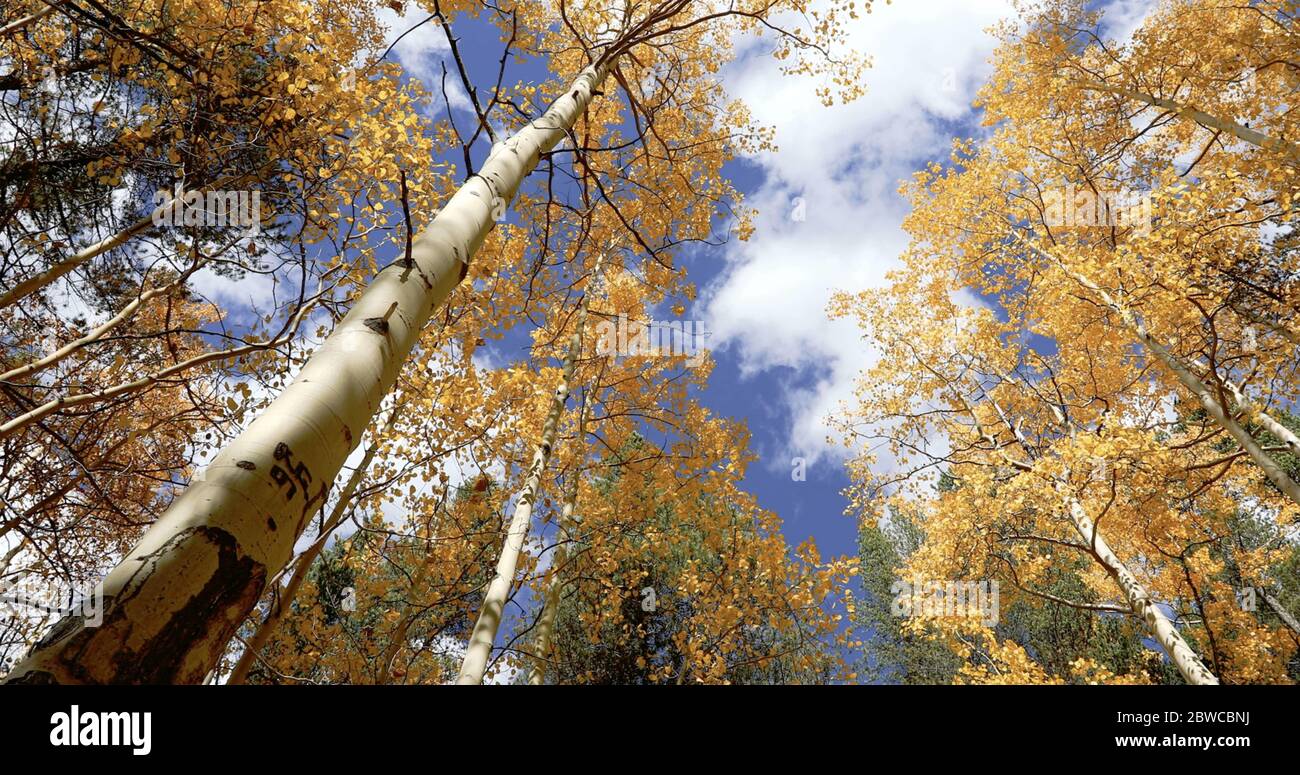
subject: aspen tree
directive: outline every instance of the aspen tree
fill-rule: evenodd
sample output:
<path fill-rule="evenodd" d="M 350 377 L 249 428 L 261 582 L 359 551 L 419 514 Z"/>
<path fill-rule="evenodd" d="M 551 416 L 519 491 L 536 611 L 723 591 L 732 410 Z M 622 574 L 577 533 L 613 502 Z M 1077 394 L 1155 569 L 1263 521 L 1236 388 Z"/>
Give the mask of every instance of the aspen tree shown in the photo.
<path fill-rule="evenodd" d="M 1295 114 L 1286 109 L 1295 86 L 1286 62 L 1296 42 L 1291 4 L 1273 1 L 1242 8 L 1198 0 L 1159 3 L 1129 41 L 1103 41 L 1099 14 L 1077 0 L 1050 0 L 1029 9 L 1022 25 L 1004 25 L 993 76 L 979 94 L 992 130 L 982 141 L 954 140 L 951 158 L 918 171 L 905 191 L 914 206 L 904 225 L 913 238 L 887 289 L 837 297 L 836 314 L 855 314 L 879 358 L 857 385 L 858 405 L 840 422 L 848 443 L 862 444 L 849 466 L 854 507 L 871 528 L 884 515 L 906 511 L 924 536 L 898 576 L 998 580 L 1010 605 L 1064 612 L 1156 643 L 1165 656 L 1157 662 L 1090 650 L 1047 668 L 1030 631 L 929 617 L 915 629 L 935 632 L 964 664 L 957 679 L 990 682 L 1164 682 L 1176 673 L 1189 683 L 1290 682 L 1296 644 L 1289 629 L 1234 604 L 1242 585 L 1270 586 L 1295 549 L 1281 542 L 1238 540 L 1242 521 L 1290 525 L 1300 511 L 1297 493 L 1289 411 L 1296 395 L 1294 339 L 1286 323 L 1294 305 Z"/>
<path fill-rule="evenodd" d="M 213 461 L 102 584 L 108 607 L 102 627 L 88 628 L 77 618 L 60 624 L 10 673 L 7 682 L 133 683 L 201 681 L 219 657 L 232 632 L 260 596 L 267 579 L 289 560 L 294 542 L 358 440 L 359 434 L 389 388 L 428 318 L 467 273 L 469 262 L 532 167 L 570 131 L 603 82 L 610 63 L 602 59 L 582 72 L 545 114 L 499 146 L 475 178 L 468 180 L 415 241 L 410 264 L 394 263 L 379 274 L 285 392 Z"/>
<path fill-rule="evenodd" d="M 652 3 L 571 8 L 563 28 L 555 24 L 550 3 L 520 3 L 510 22 L 522 23 L 525 47 L 550 53 L 564 89 L 544 114 L 499 143 L 476 171 L 469 151 L 480 132 L 464 142 L 468 179 L 423 229 L 416 229 L 408 257 L 375 273 L 373 246 L 349 264 L 348 245 L 330 266 L 346 264 L 348 285 L 362 291 L 288 387 L 209 464 L 170 505 L 102 583 L 107 603 L 104 626 L 92 629 L 73 616 L 61 621 L 8 675 L 10 681 L 86 683 L 198 682 L 210 674 L 231 635 L 287 561 L 311 514 L 327 501 L 329 487 L 413 350 L 423 327 L 469 274 L 471 261 L 541 159 L 551 165 L 560 140 L 598 183 L 618 222 L 654 260 L 645 273 L 652 288 L 681 282 L 671 263 L 673 246 L 703 238 L 720 204 L 735 194 L 719 172 L 736 147 L 766 147 L 766 134 L 753 128 L 742 106 L 724 101 L 714 53 L 738 32 L 771 31 L 780 36 L 774 53 L 791 73 L 829 72 L 841 95 L 860 94 L 860 57 L 830 58 L 825 43 L 841 38 L 843 19 L 857 16 L 856 2 L 833 0 L 829 9 L 810 10 L 795 0 L 662 0 Z M 388 224 L 379 213 L 406 169 L 420 176 L 417 213 L 427 213 L 444 176 L 431 174 L 413 151 L 434 148 L 421 119 L 407 114 L 411 96 L 391 78 L 358 80 L 356 94 L 342 81 L 320 88 L 380 34 L 373 24 L 347 32 L 338 46 L 319 46 L 300 30 L 338 23 L 333 6 L 277 0 L 273 14 L 261 6 L 238 20 L 283 61 L 259 74 L 269 80 L 256 98 L 240 93 L 239 62 L 231 62 L 221 82 L 260 112 L 270 97 L 273 126 L 290 129 L 287 140 L 226 169 L 250 169 L 283 151 L 305 161 L 301 166 L 279 159 L 308 189 L 326 192 L 303 206 L 304 244 L 320 240 L 360 188 L 371 203 L 349 226 L 376 231 Z M 102 393 L 72 391 L 25 406 L 6 426 L 14 439 L 73 406 L 83 411 L 105 394 L 116 400 L 157 389 L 157 380 L 184 381 L 183 367 L 209 363 L 200 356 L 155 372 L 151 379 L 110 382 Z M 138 41 L 128 41 L 120 54 L 164 96 L 170 122 L 184 126 L 194 80 L 186 70 L 150 72 Z M 85 252 L 68 260 L 44 250 L 40 262 L 20 264 L 21 275 L 43 285 L 49 267 L 66 283 L 84 272 L 62 269 L 92 266 Z M 532 104 L 540 90 L 523 84 L 514 95 L 497 94 L 487 110 L 474 106 L 480 129 L 493 138 L 492 108 L 516 125 L 518 104 Z M 586 115 L 614 66 L 638 135 L 624 143 L 615 100 Z M 515 278 L 502 258 L 527 254 L 517 240 L 474 269 L 507 287 Z M 186 24 L 173 26 L 199 62 L 220 53 L 225 34 L 189 36 Z M 118 139 L 146 157 L 162 143 L 147 122 Z M 34 55 L 17 46 L 23 78 L 57 53 L 58 44 L 45 42 Z M 775 17 L 786 11 L 802 11 L 814 21 L 811 36 L 780 29 Z M 523 204 L 547 214 L 539 264 L 550 254 L 552 202 Z M 442 23 L 469 4 L 448 1 L 438 7 Z M 506 301 L 487 300 L 488 307 L 527 296 L 522 288 L 504 288 Z M 459 133 L 449 121 L 435 129 L 442 140 Z M 104 186 L 121 182 L 121 167 L 106 172 Z M 678 78 L 648 77 L 667 65 Z M 145 13 L 176 5 L 149 0 Z M 464 283 L 466 297 L 492 296 Z M 596 152 L 600 142 L 616 139 L 608 155 Z M 320 141 L 299 156 L 296 141 Z M 201 11 L 202 0 L 187 0 L 183 10 Z M 244 133 L 246 121 L 230 120 L 235 135 Z M 834 101 L 830 87 L 817 89 L 825 101 Z M 180 151 L 162 147 L 171 164 Z M 29 28 L 47 33 L 48 19 Z"/>
<path fill-rule="evenodd" d="M 564 587 L 563 573 L 569 560 L 569 545 L 576 525 L 575 513 L 580 491 L 586 447 L 586 420 L 590 390 L 583 391 L 578 411 L 578 418 L 575 441 L 576 452 L 567 492 L 557 523 L 557 544 L 546 576 L 544 601 L 533 646 L 533 660 L 529 667 L 528 680 L 531 685 L 541 685 L 545 678 L 545 666 L 551 646 L 560 600 Z"/>
<path fill-rule="evenodd" d="M 411 99 L 422 97 L 418 81 L 401 82 L 397 64 L 378 62 L 349 88 L 339 81 L 354 62 L 377 57 L 384 38 L 371 0 L 341 8 L 297 0 L 273 0 L 236 8 L 203 0 L 144 0 L 112 6 L 113 20 L 63 4 L 40 5 L 57 11 L 0 40 L 5 122 L 17 128 L 0 163 L 0 326 L 6 346 L 0 355 L 3 474 L 0 483 L 6 501 L 0 532 L 32 535 L 15 566 L 25 581 L 56 580 L 61 588 L 101 579 L 133 547 L 220 445 L 282 387 L 315 323 L 303 305 L 318 277 L 328 274 L 333 305 L 369 274 L 377 219 L 355 207 L 356 200 L 387 198 L 398 168 L 426 167 L 411 183 L 409 201 L 424 212 L 452 179 L 429 161 L 437 149 Z M 200 220 L 160 218 L 159 194 L 172 195 L 178 185 L 208 205 L 251 190 L 265 208 L 243 207 L 238 222 L 220 204 Z M 243 305 L 216 298 L 211 285 L 243 278 L 271 292 L 271 301 Z M 6 638 L 0 656 L 8 671 L 49 629 Z M 329 29 L 329 46 L 302 37 L 302 29 Z M 121 26 L 149 30 L 147 35 L 120 35 Z M 350 209 L 354 230 L 336 229 Z M 331 250 L 317 263 L 322 240 Z M 401 126 L 403 134 L 374 131 Z"/>
<path fill-rule="evenodd" d="M 571 381 L 583 348 L 584 331 L 589 314 L 593 286 L 589 284 L 580 303 L 580 308 L 561 368 L 561 374 L 553 394 L 550 407 L 543 426 L 540 440 L 533 453 L 525 483 L 519 493 L 494 576 L 489 585 L 470 639 L 456 683 L 462 685 L 481 685 L 509 594 L 515 582 L 516 566 L 530 527 L 534 504 L 539 494 L 541 479 L 552 452 L 561 418 L 572 387 Z M 605 254 L 601 253 L 595 258 L 591 283 L 598 283 Z"/>
<path fill-rule="evenodd" d="M 149 214 L 139 219 L 120 231 L 96 242 L 55 263 L 40 274 L 23 279 L 0 294 L 0 309 L 9 306 L 40 290 L 47 288 L 57 281 L 93 259 L 128 243 L 131 239 L 156 227 L 159 216 L 175 206 L 173 199 L 153 209 Z M 228 176 L 194 191 L 198 193 L 237 186 L 249 181 L 254 175 Z"/>
<path fill-rule="evenodd" d="M 1053 486 L 1060 495 L 1073 526 L 1083 544 L 1117 584 L 1135 615 L 1168 656 L 1188 683 L 1195 685 L 1216 685 L 1220 682 L 1204 665 L 1157 603 L 1104 539 L 1081 502 L 1069 492 L 1065 483 L 1059 481 Z M 1036 456 L 1019 427 L 994 402 L 992 406 L 997 414 L 1009 428 L 1013 438 L 1031 460 Z M 967 409 L 985 439 L 996 447 L 997 440 L 981 427 L 978 415 L 966 404 Z M 1032 467 L 1004 456 L 1016 469 L 1032 473 Z M 1053 413 L 1059 422 L 1064 419 L 1059 410 L 1053 408 Z M 1067 468 L 1065 479 L 1070 478 Z"/>
<path fill-rule="evenodd" d="M 893 304 L 914 305 L 945 286 L 942 273 L 927 286 L 902 279 L 888 294 L 863 296 L 851 306 L 870 326 L 876 341 L 885 344 L 885 362 L 863 383 L 863 401 L 853 427 L 873 428 L 897 450 L 909 450 L 901 476 L 877 476 L 868 488 L 911 478 L 910 474 L 940 463 L 956 484 L 933 502 L 928 538 L 908 572 L 927 578 L 964 565 L 985 576 L 995 572 L 1016 589 L 1048 604 L 1095 612 L 1132 614 L 1189 684 L 1216 684 L 1220 680 L 1202 661 L 1166 610 L 1169 578 L 1144 558 L 1131 567 L 1098 527 L 1101 517 L 1121 536 L 1141 526 L 1132 519 L 1141 513 L 1140 487 L 1126 477 L 1098 481 L 1077 471 L 1091 459 L 1115 467 L 1119 459 L 1097 460 L 1104 447 L 1092 441 L 1099 429 L 1087 422 L 1088 407 L 1059 397 L 1081 395 L 1066 362 L 1042 367 L 1043 383 L 1007 374 L 1027 368 L 1014 353 L 993 348 L 1017 323 L 995 324 L 987 314 L 957 310 L 951 301 L 939 302 L 936 314 L 953 316 L 939 331 L 926 330 L 933 323 L 917 319 L 886 328 Z M 1062 598 L 1035 584 L 1061 549 L 1068 558 L 1087 555 L 1124 600 L 1123 605 Z M 1021 665 L 1020 681 L 1053 679 Z M 933 625 L 962 637 L 960 625 L 938 619 Z M 1008 670 L 1033 658 L 1006 652 Z M 894 383 L 875 391 L 865 389 L 890 373 Z M 948 437 L 947 450 L 929 449 L 938 433 Z M 854 479 L 864 484 L 872 481 L 854 465 Z M 884 500 L 900 509 L 913 502 L 900 498 Z M 1172 471 L 1154 480 L 1167 488 Z M 954 422 L 957 414 L 969 419 L 970 427 Z M 878 500 L 872 495 L 860 502 L 868 508 Z M 1057 526 L 1062 516 L 1070 528 L 1066 534 Z M 1187 526 L 1191 537 L 1202 534 L 1194 526 Z M 1023 456 L 1011 455 L 1008 446 L 1022 450 Z M 1125 398 L 1109 394 L 1107 400 L 1118 403 Z M 1108 480 L 1115 489 L 1098 492 Z M 1152 594 L 1153 580 L 1164 594 Z M 954 330 L 944 339 L 942 328 Z"/>
<path fill-rule="evenodd" d="M 1233 121 L 1217 117 L 1170 99 L 1160 98 L 1136 90 L 1085 81 L 1078 87 L 1086 91 L 1098 91 L 1116 95 L 1148 105 L 1170 111 L 1179 116 L 1184 117 L 1216 132 L 1225 133 L 1263 149 L 1279 152 L 1300 163 L 1300 145 L 1270 136 Z"/>
<path fill-rule="evenodd" d="M 1294 21 L 1294 5 L 1286 0 L 1264 0 L 1249 7 L 1224 6 L 1208 0 L 1163 1 L 1155 4 L 1129 41 L 1104 40 L 1099 23 L 1104 14 L 1075 0 L 1051 0 L 1026 12 L 1022 29 L 1002 28 L 1003 45 L 996 54 L 1000 69 L 1017 61 L 1016 72 L 1007 67 L 998 77 L 1011 87 L 1001 98 L 1020 101 L 1031 112 L 1048 102 L 1104 113 L 1149 108 L 1178 122 L 1210 130 L 1216 138 L 1222 135 L 1300 162 L 1300 146 L 1294 141 L 1295 117 L 1289 111 L 1272 109 L 1274 90 L 1290 90 L 1288 57 L 1300 44 Z"/>
<path fill-rule="evenodd" d="M 297 604 L 288 608 L 249 672 L 248 683 L 411 684 L 447 684 L 455 677 L 463 650 L 456 645 L 472 627 L 480 590 L 490 579 L 498 548 L 493 527 L 501 518 L 503 491 L 485 478 L 448 489 L 435 487 L 428 497 L 404 498 L 376 485 L 392 479 L 385 471 L 393 460 L 391 443 L 372 465 L 377 480 L 357 502 L 350 520 L 357 531 L 323 549 L 300 588 Z"/>
<path fill-rule="evenodd" d="M 45 17 L 57 10 L 57 6 L 53 3 L 51 3 L 31 13 L 21 17 L 7 24 L 0 28 L 0 36 L 8 35 L 19 31 L 31 24 Z"/>
<path fill-rule="evenodd" d="M 1300 505 L 1300 484 L 1291 479 L 1272 457 L 1265 453 L 1253 436 L 1233 417 L 1205 382 L 1192 372 L 1188 365 L 1174 355 L 1165 344 L 1156 339 L 1137 316 L 1108 292 L 1076 270 L 1072 269 L 1050 252 L 1031 244 L 1017 234 L 1015 238 L 1038 254 L 1049 259 L 1083 287 L 1096 294 L 1105 305 L 1116 312 L 1137 338 L 1195 397 L 1210 417 L 1236 440 L 1279 490 Z M 1293 435 L 1286 431 L 1286 438 Z"/>
<path fill-rule="evenodd" d="M 1118 557 L 1100 534 L 1077 499 L 1069 498 L 1067 502 L 1071 519 L 1081 538 L 1120 588 L 1134 613 L 1144 624 L 1151 635 L 1165 652 L 1187 682 L 1194 685 L 1218 685 L 1219 681 L 1189 646 L 1165 613 Z"/>
<path fill-rule="evenodd" d="M 1267 605 L 1287 626 L 1295 635 L 1300 636 L 1300 621 L 1283 607 L 1276 597 L 1265 590 L 1259 589 L 1258 591 L 1265 601 Z"/>

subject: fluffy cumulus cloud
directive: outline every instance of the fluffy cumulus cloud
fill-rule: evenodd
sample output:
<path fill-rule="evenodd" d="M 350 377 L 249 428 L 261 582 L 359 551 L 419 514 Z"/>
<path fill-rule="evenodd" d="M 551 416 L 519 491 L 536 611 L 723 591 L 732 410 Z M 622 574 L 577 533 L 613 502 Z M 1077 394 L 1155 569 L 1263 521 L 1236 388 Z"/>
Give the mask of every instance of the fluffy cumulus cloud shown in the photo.
<path fill-rule="evenodd" d="M 1155 5 L 1154 0 L 1113 0 L 1105 6 L 1105 13 L 1103 19 L 1103 26 L 1106 36 L 1118 40 L 1127 40 L 1137 29 L 1143 20 Z"/>
<path fill-rule="evenodd" d="M 738 358 L 742 372 L 753 378 L 775 367 L 791 367 L 794 377 L 782 380 L 783 399 L 789 412 L 788 443 L 791 452 L 814 459 L 827 452 L 825 417 L 850 396 L 854 379 L 874 356 L 851 321 L 828 321 L 825 308 L 835 289 L 854 290 L 881 285 L 908 241 L 899 226 L 907 208 L 897 193 L 898 184 L 926 161 L 946 156 L 952 135 L 973 132 L 972 96 L 988 73 L 987 61 L 995 41 L 985 30 L 1013 11 L 1006 0 L 929 0 L 921 3 L 879 4 L 853 28 L 852 46 L 873 56 L 866 96 L 851 105 L 823 108 L 806 80 L 781 77 L 774 62 L 757 51 L 740 59 L 725 75 L 729 91 L 752 107 L 756 120 L 776 128 L 779 151 L 755 156 L 764 181 L 749 197 L 761 214 L 754 238 L 731 248 L 725 269 L 704 295 L 713 345 Z"/>

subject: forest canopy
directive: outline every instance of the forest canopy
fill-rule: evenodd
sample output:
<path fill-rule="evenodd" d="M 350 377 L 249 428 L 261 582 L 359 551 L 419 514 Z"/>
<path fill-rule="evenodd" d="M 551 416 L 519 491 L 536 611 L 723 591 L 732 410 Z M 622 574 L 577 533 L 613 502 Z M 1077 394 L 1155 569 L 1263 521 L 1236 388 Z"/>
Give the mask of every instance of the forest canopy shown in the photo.
<path fill-rule="evenodd" d="M 871 30 L 899 6 L 849 0 L 355 0 L 17 0 L 0 19 L 0 682 L 84 684 L 656 684 L 1001 683 L 1282 684 L 1300 680 L 1300 349 L 1299 123 L 1300 45 L 1296 1 L 1154 0 L 1124 29 L 1107 5 L 1073 0 L 1018 2 L 986 33 L 985 65 L 947 80 L 974 100 L 892 152 L 912 175 L 899 183 L 901 253 L 880 257 L 878 282 L 857 272 L 814 277 L 822 296 L 803 292 L 820 244 L 803 226 L 817 191 L 770 197 L 755 179 L 840 149 L 785 146 L 777 124 L 828 122 L 873 109 Z M 775 376 L 729 337 L 722 284 L 741 275 L 761 289 L 735 297 L 751 322 L 798 316 L 851 332 L 846 366 L 789 353 Z M 885 167 L 851 140 L 825 183 L 828 189 Z M 816 455 L 792 447 L 786 401 L 816 405 Z M 778 233 L 776 272 L 747 264 Z M 857 538 L 823 552 L 832 519 Z M 837 368 L 848 376 L 843 394 L 825 399 Z"/>

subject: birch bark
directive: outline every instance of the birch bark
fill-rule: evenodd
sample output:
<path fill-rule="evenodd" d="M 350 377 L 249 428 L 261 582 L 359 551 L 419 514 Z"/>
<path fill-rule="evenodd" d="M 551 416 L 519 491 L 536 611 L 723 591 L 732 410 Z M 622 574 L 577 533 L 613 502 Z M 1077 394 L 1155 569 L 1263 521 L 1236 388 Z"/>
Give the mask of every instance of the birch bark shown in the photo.
<path fill-rule="evenodd" d="M 1077 499 L 1067 496 L 1068 513 L 1075 529 L 1124 594 L 1133 613 L 1142 621 L 1153 638 L 1157 641 L 1186 681 L 1194 685 L 1218 685 L 1219 681 L 1188 645 L 1172 622 L 1101 536 Z"/>
<path fill-rule="evenodd" d="M 18 31 L 54 12 L 58 8 L 54 5 L 47 5 L 47 6 L 0 28 L 0 36 L 8 35 Z"/>
<path fill-rule="evenodd" d="M 542 438 L 534 452 L 526 481 L 518 496 L 504 546 L 474 627 L 456 684 L 461 685 L 477 685 L 482 683 L 490 654 L 515 577 L 517 562 L 529 529 L 533 507 L 538 493 L 541 478 L 552 451 L 560 419 L 571 388 L 572 377 L 582 346 L 582 337 L 589 311 L 591 292 L 589 287 L 584 293 L 578 318 L 568 344 L 560 379 L 555 389 L 543 429 Z M 598 279 L 603 255 L 595 263 L 594 274 Z"/>
<path fill-rule="evenodd" d="M 585 392 L 580 409 L 577 430 L 577 441 L 579 453 L 575 462 L 575 468 L 558 523 L 559 541 L 554 553 L 545 584 L 545 600 L 534 645 L 534 661 L 531 665 L 528 678 L 530 685 L 540 685 L 544 682 L 545 666 L 551 646 L 560 599 L 564 584 L 561 574 L 568 560 L 568 547 L 571 537 L 582 472 L 582 453 L 585 449 L 585 425 L 587 406 L 587 396 Z"/>
<path fill-rule="evenodd" d="M 1053 487 L 1062 498 L 1072 525 L 1085 543 L 1085 547 L 1103 567 L 1120 589 L 1133 613 L 1142 621 L 1148 632 L 1158 643 L 1187 682 L 1194 685 L 1216 685 L 1220 682 L 1187 644 L 1178 630 L 1151 597 L 1145 588 L 1109 546 L 1077 498 L 1070 494 L 1065 483 L 1058 480 Z M 1028 441 L 994 401 L 993 406 L 1031 460 L 1036 456 Z M 967 403 L 967 408 L 984 438 L 996 445 L 996 440 L 983 429 L 977 416 Z M 1031 465 L 1012 459 L 1003 452 L 1003 457 L 1014 467 L 1027 473 L 1034 469 Z M 1052 409 L 1058 420 L 1064 423 L 1064 417 L 1056 408 Z"/>

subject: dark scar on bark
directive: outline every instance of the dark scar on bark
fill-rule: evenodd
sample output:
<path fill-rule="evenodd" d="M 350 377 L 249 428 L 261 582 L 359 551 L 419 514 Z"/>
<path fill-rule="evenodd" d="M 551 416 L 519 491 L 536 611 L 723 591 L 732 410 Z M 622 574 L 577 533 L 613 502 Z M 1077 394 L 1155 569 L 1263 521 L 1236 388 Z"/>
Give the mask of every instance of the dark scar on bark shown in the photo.
<path fill-rule="evenodd" d="M 41 661 L 36 670 L 13 678 L 12 683 L 62 683 L 58 675 L 66 673 L 70 682 L 90 684 L 161 684 L 200 683 L 234 632 L 261 595 L 268 574 L 265 566 L 242 553 L 234 536 L 219 527 L 201 526 L 179 532 L 155 551 L 140 558 L 138 568 L 118 596 L 105 596 L 103 622 L 92 628 L 81 613 L 65 616 L 32 650 Z M 136 625 L 126 617 L 130 601 L 155 595 L 170 581 L 153 574 L 162 558 L 181 553 L 215 554 L 215 568 L 203 586 L 137 647 L 127 647 Z M 111 649 L 115 652 L 108 665 L 87 663 L 91 654 L 101 654 Z"/>
<path fill-rule="evenodd" d="M 392 263 L 403 270 L 400 280 L 404 283 L 408 280 L 412 271 L 416 272 L 427 289 L 432 290 L 434 286 L 418 264 L 413 258 L 405 257 Z"/>

